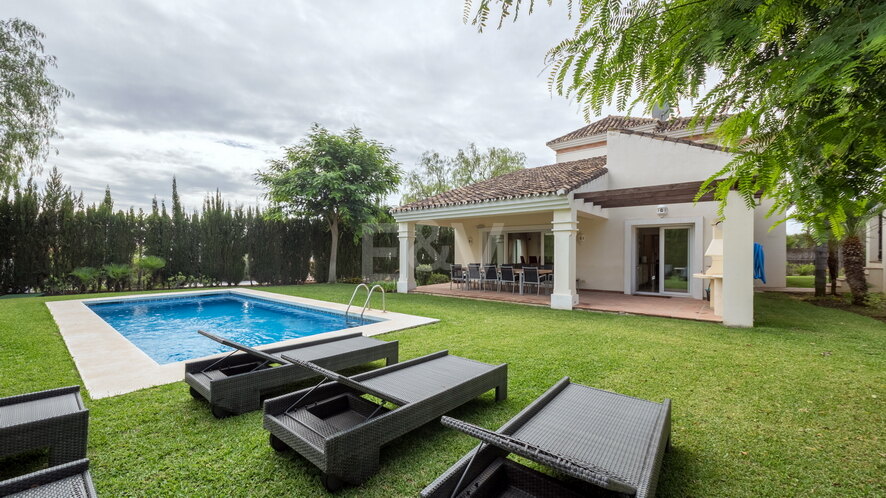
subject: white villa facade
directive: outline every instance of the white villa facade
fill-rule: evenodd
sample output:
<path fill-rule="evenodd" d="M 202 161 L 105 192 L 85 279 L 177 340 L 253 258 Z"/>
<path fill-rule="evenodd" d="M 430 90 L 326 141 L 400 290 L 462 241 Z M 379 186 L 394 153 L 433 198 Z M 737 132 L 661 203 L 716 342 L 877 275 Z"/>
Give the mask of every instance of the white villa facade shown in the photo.
<path fill-rule="evenodd" d="M 886 230 L 883 229 L 886 224 L 886 210 L 870 220 L 867 229 L 867 248 L 866 246 L 867 260 L 866 271 L 869 290 L 873 292 L 886 292 L 886 269 L 884 269 L 884 263 L 883 252 L 886 245 Z"/>
<path fill-rule="evenodd" d="M 692 202 L 701 183 L 722 168 L 730 159 L 730 153 L 708 142 L 711 134 L 688 128 L 688 117 L 662 122 L 652 119 L 609 116 L 547 143 L 556 155 L 556 163 L 515 172 L 396 208 L 393 214 L 399 224 L 400 264 L 398 291 L 407 292 L 415 287 L 414 270 L 415 225 L 422 224 L 453 227 L 455 263 L 524 263 L 553 264 L 554 284 L 550 299 L 551 308 L 570 309 L 578 303 L 578 290 L 582 289 L 701 300 L 708 291 L 725 325 L 746 327 L 753 326 L 753 295 L 755 286 L 785 287 L 786 236 L 784 223 L 770 230 L 774 220 L 765 217 L 770 204 L 765 200 L 750 210 L 736 193 L 731 193 L 722 221 L 718 215 L 718 203 L 709 199 Z M 754 242 L 763 245 L 767 284 L 754 279 Z"/>

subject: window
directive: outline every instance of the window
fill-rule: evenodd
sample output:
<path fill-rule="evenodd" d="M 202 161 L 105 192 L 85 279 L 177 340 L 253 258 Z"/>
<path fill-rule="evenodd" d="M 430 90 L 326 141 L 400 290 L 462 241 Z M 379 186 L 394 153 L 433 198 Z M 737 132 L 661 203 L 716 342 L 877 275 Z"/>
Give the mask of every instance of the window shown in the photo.
<path fill-rule="evenodd" d="M 877 222 L 876 236 L 877 238 L 877 257 L 876 261 L 880 262 L 883 261 L 883 243 L 884 235 L 883 233 L 884 217 L 882 213 L 878 215 Z"/>
<path fill-rule="evenodd" d="M 554 237 L 553 233 L 544 233 L 544 251 L 543 249 L 544 259 L 543 264 L 548 265 L 554 264 Z"/>

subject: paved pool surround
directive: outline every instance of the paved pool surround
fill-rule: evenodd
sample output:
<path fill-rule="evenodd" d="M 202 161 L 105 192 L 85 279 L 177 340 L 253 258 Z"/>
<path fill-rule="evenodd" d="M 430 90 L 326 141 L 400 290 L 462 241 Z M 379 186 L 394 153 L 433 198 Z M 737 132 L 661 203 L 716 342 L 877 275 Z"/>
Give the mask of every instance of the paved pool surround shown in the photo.
<path fill-rule="evenodd" d="M 55 321 L 91 398 L 96 399 L 123 394 L 153 386 L 166 384 L 183 380 L 185 361 L 160 365 L 123 336 L 89 308 L 87 304 L 212 294 L 234 294 L 341 313 L 345 312 L 347 305 L 244 288 L 156 293 L 125 296 L 46 302 L 47 306 Z M 366 311 L 365 316 L 378 321 L 359 326 L 263 345 L 257 348 L 293 345 L 321 338 L 335 337 L 359 332 L 366 336 L 372 336 L 434 323 L 437 319 L 371 309 Z M 222 357 L 228 353 L 221 353 L 203 358 Z M 356 313 L 362 309 L 357 305 Z"/>

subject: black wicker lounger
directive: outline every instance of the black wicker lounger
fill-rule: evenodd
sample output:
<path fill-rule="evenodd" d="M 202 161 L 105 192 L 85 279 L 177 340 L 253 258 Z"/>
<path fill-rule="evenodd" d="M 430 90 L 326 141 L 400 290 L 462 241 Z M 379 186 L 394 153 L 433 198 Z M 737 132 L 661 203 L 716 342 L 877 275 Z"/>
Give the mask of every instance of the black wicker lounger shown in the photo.
<path fill-rule="evenodd" d="M 360 484 L 378 470 L 380 447 L 490 390 L 495 389 L 497 401 L 507 398 L 507 364 L 492 365 L 448 354 L 446 350 L 390 366 L 351 377 L 344 377 L 309 363 L 293 358 L 285 358 L 311 369 L 334 381 L 265 401 L 264 406 L 264 426 L 270 433 L 270 444 L 277 452 L 292 448 L 317 466 L 323 473 L 323 484 L 332 491 L 346 484 Z M 388 403 L 378 404 L 364 398 L 364 394 L 376 397 Z M 394 404 L 396 408 L 388 408 L 383 404 Z"/>
<path fill-rule="evenodd" d="M 441 419 L 444 425 L 466 433 L 481 440 L 480 444 L 421 492 L 424 498 L 460 496 L 482 497 L 493 496 L 561 497 L 585 496 L 607 490 L 615 494 L 642 497 L 654 496 L 663 455 L 670 442 L 670 399 L 656 403 L 572 383 L 566 377 L 495 432 L 447 417 Z M 505 458 L 511 453 L 535 461 L 573 478 L 567 481 L 557 480 Z"/>
<path fill-rule="evenodd" d="M 88 412 L 79 393 L 79 385 L 13 396 L 0 399 L 0 457 L 5 457 L 39 449 L 49 448 L 49 465 L 54 466 L 80 459 L 86 457 L 88 425 Z"/>
<path fill-rule="evenodd" d="M 15 493 L 17 498 L 95 498 L 97 495 L 88 468 L 90 462 L 86 459 L 80 459 L 6 480 L 0 482 L 0 496 L 6 496 Z"/>
<path fill-rule="evenodd" d="M 190 386 L 190 394 L 196 398 L 206 399 L 210 404 L 213 415 L 219 418 L 261 409 L 261 395 L 278 390 L 299 381 L 318 376 L 315 372 L 296 365 L 281 357 L 283 353 L 295 358 L 314 362 L 332 370 L 348 368 L 381 359 L 386 359 L 386 365 L 398 362 L 398 341 L 389 342 L 365 337 L 358 333 L 307 342 L 292 346 L 283 346 L 262 350 L 251 348 L 207 332 L 198 331 L 203 335 L 220 343 L 243 352 L 220 359 L 201 360 L 186 364 L 185 382 Z"/>

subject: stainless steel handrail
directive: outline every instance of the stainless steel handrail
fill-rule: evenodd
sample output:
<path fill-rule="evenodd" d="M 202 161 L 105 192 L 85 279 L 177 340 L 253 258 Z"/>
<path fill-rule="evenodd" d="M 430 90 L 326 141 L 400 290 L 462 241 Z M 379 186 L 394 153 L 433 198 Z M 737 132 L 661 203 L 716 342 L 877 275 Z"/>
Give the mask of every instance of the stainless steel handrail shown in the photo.
<path fill-rule="evenodd" d="M 369 296 L 371 296 L 371 291 L 365 283 L 361 283 L 356 286 L 347 306 L 345 314 L 345 318 L 347 319 L 349 311 L 352 305 L 352 303 L 355 297 L 357 292 L 361 287 L 366 289 Z M 364 312 L 365 310 L 365 304 L 364 306 Z M 362 319 L 362 312 L 361 317 Z"/>
<path fill-rule="evenodd" d="M 384 288 L 380 285 L 376 283 L 369 291 L 367 298 L 360 316 L 362 321 L 365 312 L 371 303 L 371 296 L 375 289 L 380 289 L 382 292 L 383 307 L 382 312 L 386 312 L 386 297 L 385 299 L 386 294 Z"/>

